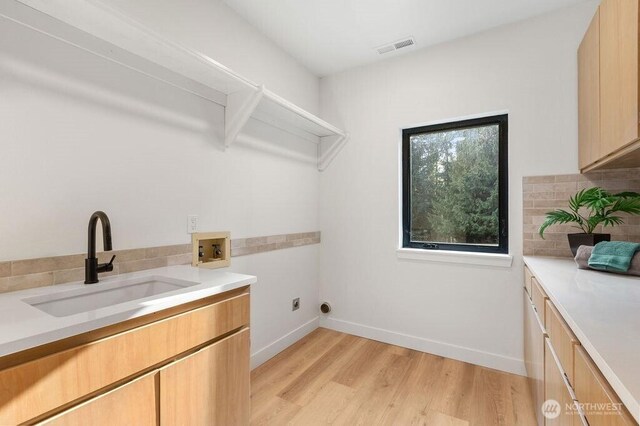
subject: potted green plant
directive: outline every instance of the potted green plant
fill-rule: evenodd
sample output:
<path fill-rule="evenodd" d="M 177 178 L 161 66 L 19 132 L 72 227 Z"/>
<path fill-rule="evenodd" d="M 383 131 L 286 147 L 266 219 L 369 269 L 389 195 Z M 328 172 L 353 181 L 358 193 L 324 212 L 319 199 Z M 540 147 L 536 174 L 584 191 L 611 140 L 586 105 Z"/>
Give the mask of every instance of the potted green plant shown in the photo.
<path fill-rule="evenodd" d="M 574 257 L 580 245 L 594 245 L 602 241 L 610 241 L 610 234 L 593 233 L 598 225 L 613 226 L 623 224 L 623 219 L 616 213 L 626 213 L 636 215 L 640 214 L 640 194 L 635 192 L 624 192 L 613 194 L 599 187 L 592 187 L 578 192 L 569 199 L 569 210 L 557 209 L 546 214 L 546 218 L 538 230 L 540 235 L 544 240 L 544 231 L 551 225 L 558 224 L 575 223 L 574 227 L 583 231 L 579 233 L 568 234 L 569 244 Z"/>

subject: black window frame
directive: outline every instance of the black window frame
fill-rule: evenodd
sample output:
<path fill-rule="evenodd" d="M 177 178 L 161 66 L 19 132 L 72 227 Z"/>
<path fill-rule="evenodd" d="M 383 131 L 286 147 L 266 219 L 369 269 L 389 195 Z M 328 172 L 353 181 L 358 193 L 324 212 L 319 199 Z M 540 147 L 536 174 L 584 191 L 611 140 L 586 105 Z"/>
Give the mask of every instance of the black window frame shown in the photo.
<path fill-rule="evenodd" d="M 508 114 L 490 116 L 405 129 L 402 130 L 402 213 L 403 217 L 402 230 L 403 234 L 402 243 L 403 248 L 452 251 L 509 254 L 508 223 Z M 499 241 L 498 246 L 467 244 L 416 242 L 410 240 L 411 212 L 410 175 L 410 139 L 413 135 L 479 127 L 496 124 L 499 126 L 498 181 L 499 213 Z"/>

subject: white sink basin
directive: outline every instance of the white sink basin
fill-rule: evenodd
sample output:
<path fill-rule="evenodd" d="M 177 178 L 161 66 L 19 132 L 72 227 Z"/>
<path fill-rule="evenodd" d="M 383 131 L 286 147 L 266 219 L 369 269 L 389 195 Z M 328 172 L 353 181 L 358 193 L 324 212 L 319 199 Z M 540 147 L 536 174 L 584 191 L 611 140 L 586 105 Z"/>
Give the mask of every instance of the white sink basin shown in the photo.
<path fill-rule="evenodd" d="M 85 286 L 84 288 L 72 290 L 66 292 L 22 299 L 26 303 L 52 316 L 63 317 L 112 306 L 131 301 L 143 299 L 199 284 L 196 282 L 184 281 L 167 277 L 153 276 L 147 276 L 118 281 L 113 281 Z"/>

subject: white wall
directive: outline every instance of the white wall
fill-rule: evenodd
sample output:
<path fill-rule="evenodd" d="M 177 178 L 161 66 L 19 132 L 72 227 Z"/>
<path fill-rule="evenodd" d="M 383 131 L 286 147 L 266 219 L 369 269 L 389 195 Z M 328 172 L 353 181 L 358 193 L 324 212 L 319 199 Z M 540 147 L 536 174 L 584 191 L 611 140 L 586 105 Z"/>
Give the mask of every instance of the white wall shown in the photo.
<path fill-rule="evenodd" d="M 273 43 L 220 0 L 103 0 L 103 1 L 146 25 L 153 30 L 172 40 L 176 40 L 209 56 L 226 66 L 257 83 L 264 84 L 269 89 L 312 113 L 317 113 L 319 108 L 319 79 Z"/>
<path fill-rule="evenodd" d="M 0 261 L 77 253 L 86 251 L 86 226 L 91 212 L 102 208 L 112 219 L 114 249 L 189 243 L 185 222 L 188 214 L 199 214 L 201 230 L 230 230 L 234 238 L 318 230 L 319 174 L 315 166 L 316 146 L 254 121 L 249 129 L 231 149 L 223 151 L 224 108 L 3 20 L 0 33 Z M 138 18 L 166 36 L 203 52 L 312 111 L 318 108 L 318 79 L 264 38 L 219 1 L 197 0 L 178 2 L 165 0 L 129 2 L 130 13 L 146 11 Z M 302 326 L 298 334 L 316 326 L 318 246 L 298 248 L 233 259 L 232 270 L 258 275 L 259 283 L 254 287 L 252 302 L 252 352 L 262 351 L 260 361 L 288 341 L 268 346 Z M 291 313 L 291 298 L 302 297 L 302 309 Z"/>
<path fill-rule="evenodd" d="M 320 299 L 332 301 L 333 313 L 320 321 L 322 325 L 508 371 L 522 373 L 522 197 L 521 182 L 524 175 L 577 172 L 577 48 L 596 7 L 594 1 L 374 65 L 359 68 L 321 79 L 321 110 L 326 119 L 340 124 L 351 133 L 351 141 L 321 178 L 321 228 L 323 232 L 320 266 Z M 398 211 L 398 150 L 401 127 L 502 110 L 509 110 L 510 250 L 515 257 L 512 268 L 503 269 L 401 260 L 397 258 L 399 216 Z"/>

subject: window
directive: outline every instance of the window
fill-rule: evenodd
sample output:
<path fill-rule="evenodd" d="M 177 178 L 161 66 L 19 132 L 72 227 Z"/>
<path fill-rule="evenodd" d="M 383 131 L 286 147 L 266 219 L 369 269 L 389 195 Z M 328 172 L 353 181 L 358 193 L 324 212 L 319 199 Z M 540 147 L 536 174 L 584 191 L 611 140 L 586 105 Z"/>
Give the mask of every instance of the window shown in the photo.
<path fill-rule="evenodd" d="M 500 115 L 403 130 L 402 154 L 403 180 L 403 247 L 436 250 L 447 250 L 496 253 L 508 253 L 508 186 L 507 159 L 508 115 Z"/>

